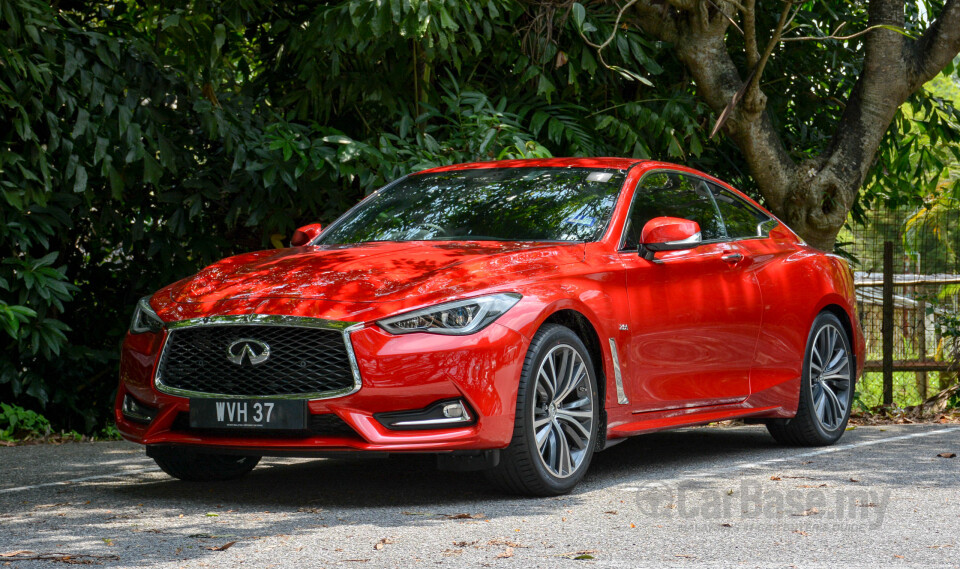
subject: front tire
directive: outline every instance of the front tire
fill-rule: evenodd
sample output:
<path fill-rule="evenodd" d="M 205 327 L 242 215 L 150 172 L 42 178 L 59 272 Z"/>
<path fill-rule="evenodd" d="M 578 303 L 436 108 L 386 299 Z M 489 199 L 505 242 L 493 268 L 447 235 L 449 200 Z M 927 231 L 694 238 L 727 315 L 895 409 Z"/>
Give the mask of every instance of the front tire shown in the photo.
<path fill-rule="evenodd" d="M 597 443 L 600 405 L 595 373 L 589 352 L 578 336 L 564 326 L 549 324 L 542 327 L 534 337 L 524 362 L 518 392 L 514 433 L 509 447 L 503 451 L 499 465 L 487 472 L 488 479 L 512 493 L 541 496 L 554 496 L 568 493 L 583 477 L 590 463 Z"/>
<path fill-rule="evenodd" d="M 768 421 L 767 427 L 772 436 L 780 443 L 796 446 L 824 446 L 834 444 L 845 431 L 851 412 L 855 380 L 855 367 L 849 340 L 839 319 L 832 313 L 822 312 L 815 320 L 810 332 L 804 357 L 799 403 L 796 416 L 792 419 Z"/>
<path fill-rule="evenodd" d="M 238 478 L 250 472 L 258 463 L 261 457 L 257 456 L 242 456 L 225 454 L 205 453 L 200 453 L 169 449 L 159 449 L 149 453 L 160 468 L 170 476 L 186 481 L 222 481 Z"/>

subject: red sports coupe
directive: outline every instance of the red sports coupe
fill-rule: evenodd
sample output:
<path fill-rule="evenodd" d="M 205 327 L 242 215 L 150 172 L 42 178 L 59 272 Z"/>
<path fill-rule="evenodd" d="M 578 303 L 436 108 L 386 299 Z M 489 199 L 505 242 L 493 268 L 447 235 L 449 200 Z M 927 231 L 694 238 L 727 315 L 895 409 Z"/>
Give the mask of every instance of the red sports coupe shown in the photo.
<path fill-rule="evenodd" d="M 585 474 L 594 453 L 634 434 L 736 418 L 764 423 L 779 442 L 796 445 L 831 445 L 844 433 L 865 344 L 856 314 L 852 274 L 843 259 L 811 248 L 772 214 L 722 181 L 689 168 L 661 162 L 602 158 L 503 161 L 441 167 L 406 176 L 376 191 L 329 226 L 309 225 L 294 233 L 291 247 L 229 257 L 138 302 L 123 348 L 115 418 L 123 437 L 142 444 L 165 472 L 185 480 L 220 480 L 248 473 L 263 455 L 325 456 L 338 453 L 436 453 L 441 469 L 486 469 L 491 480 L 514 492 L 550 496 L 570 491 Z"/>

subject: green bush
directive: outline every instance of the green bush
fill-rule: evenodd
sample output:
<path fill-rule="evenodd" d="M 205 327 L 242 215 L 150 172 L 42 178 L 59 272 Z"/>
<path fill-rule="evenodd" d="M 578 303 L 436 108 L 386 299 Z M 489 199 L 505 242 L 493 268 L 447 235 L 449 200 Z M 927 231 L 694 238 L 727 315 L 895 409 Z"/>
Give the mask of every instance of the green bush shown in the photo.
<path fill-rule="evenodd" d="M 42 410 L 56 428 L 92 433 L 109 420 L 117 375 L 118 353 L 135 299 L 231 253 L 281 245 L 300 224 L 329 221 L 383 182 L 426 167 L 464 161 L 557 155 L 618 155 L 679 161 L 711 171 L 749 191 L 750 181 L 733 144 L 723 137 L 708 139 L 713 117 L 667 45 L 651 41 L 639 29 L 615 29 L 618 7 L 612 3 L 590 4 L 590 15 L 574 24 L 569 12 L 549 4 L 506 0 L 348 0 L 337 2 L 271 2 L 267 0 L 187 0 L 95 3 L 6 0 L 0 4 L 0 278 L 0 401 Z M 798 159 L 825 143 L 841 108 L 822 103 L 852 89 L 848 71 L 858 65 L 859 53 L 843 44 L 799 42 L 787 56 L 770 59 L 770 72 L 811 81 L 796 98 L 789 89 L 771 89 L 769 107 Z M 865 10 L 857 4 L 843 5 L 839 18 L 863 25 Z M 580 32 L 599 42 L 615 31 L 617 35 L 603 53 L 606 68 Z M 780 7 L 763 5 L 761 25 L 773 25 Z"/>
<path fill-rule="evenodd" d="M 413 170 L 461 161 L 568 154 L 657 154 L 656 148 L 671 148 L 662 157 L 699 155 L 703 146 L 691 90 L 669 86 L 656 105 L 630 104 L 634 86 L 615 74 L 599 73 L 590 49 L 577 39 L 562 57 L 552 41 L 523 49 L 515 29 L 528 15 L 518 2 L 391 2 L 387 10 L 365 1 L 319 4 L 180 1 L 167 3 L 53 4 L 39 0 L 9 0 L 0 8 L 0 146 L 0 331 L 0 400 L 44 410 L 56 427 L 92 433 L 109 415 L 116 382 L 119 348 L 135 299 L 231 253 L 280 245 L 299 224 L 330 221 L 370 190 Z M 623 33 L 622 50 L 609 59 L 627 67 L 661 73 L 653 45 L 634 32 Z M 633 125 L 613 119 L 621 115 L 639 118 Z M 569 60 L 562 69 L 555 66 L 558 56 Z M 566 27 L 566 40 L 578 37 Z"/>
<path fill-rule="evenodd" d="M 11 441 L 20 440 L 26 437 L 42 437 L 48 435 L 52 432 L 50 422 L 43 416 L 31 410 L 27 410 L 18 406 L 0 403 L 0 441 Z"/>

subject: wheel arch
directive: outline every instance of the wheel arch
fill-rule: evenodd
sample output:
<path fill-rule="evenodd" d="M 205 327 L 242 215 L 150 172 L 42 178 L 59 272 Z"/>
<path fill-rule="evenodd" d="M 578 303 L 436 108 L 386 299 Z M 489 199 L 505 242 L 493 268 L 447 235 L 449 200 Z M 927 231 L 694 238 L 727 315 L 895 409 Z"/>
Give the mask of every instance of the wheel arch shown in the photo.
<path fill-rule="evenodd" d="M 851 349 L 851 355 L 854 360 L 854 370 L 856 370 L 855 376 L 859 377 L 863 363 L 861 360 L 862 355 L 860 351 L 856 327 L 850 313 L 841 303 L 834 299 L 824 301 L 814 315 L 811 321 L 811 325 L 818 315 L 825 312 L 832 314 L 838 318 L 842 325 Z"/>
<path fill-rule="evenodd" d="M 540 325 L 541 327 L 547 324 L 557 324 L 566 327 L 579 337 L 588 350 L 597 380 L 598 399 L 601 404 L 600 409 L 600 423 L 598 433 L 597 450 L 601 450 L 606 443 L 607 418 L 606 405 L 607 379 L 605 371 L 603 346 L 598 332 L 593 324 L 586 315 L 572 308 L 562 308 L 550 314 Z"/>
<path fill-rule="evenodd" d="M 828 304 L 821 309 L 819 313 L 828 312 L 836 316 L 840 321 L 843 327 L 852 350 L 855 345 L 855 340 L 854 331 L 850 317 L 844 308 L 838 304 Z M 853 355 L 856 356 L 855 352 Z"/>
<path fill-rule="evenodd" d="M 568 308 L 555 311 L 542 322 L 540 326 L 551 323 L 562 325 L 572 330 L 583 342 L 589 352 L 591 360 L 598 382 L 598 389 L 601 402 L 605 401 L 606 389 L 606 376 L 603 363 L 604 357 L 599 334 L 586 316 L 577 310 Z"/>

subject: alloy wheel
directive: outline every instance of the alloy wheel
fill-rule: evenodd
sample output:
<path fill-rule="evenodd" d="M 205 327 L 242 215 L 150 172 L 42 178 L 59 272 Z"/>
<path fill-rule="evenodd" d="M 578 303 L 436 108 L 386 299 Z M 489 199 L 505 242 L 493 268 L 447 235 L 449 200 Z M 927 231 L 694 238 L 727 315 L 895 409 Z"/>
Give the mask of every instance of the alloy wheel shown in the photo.
<path fill-rule="evenodd" d="M 579 353 L 571 345 L 559 344 L 551 349 L 543 359 L 537 373 L 532 422 L 538 454 L 544 465 L 553 476 L 565 478 L 575 473 L 583 463 L 589 449 L 593 430 L 594 398 L 586 363 Z"/>
<path fill-rule="evenodd" d="M 850 356 L 842 336 L 843 332 L 831 324 L 826 324 L 818 331 L 813 343 L 809 365 L 814 413 L 823 428 L 831 431 L 836 429 L 844 422 L 850 404 L 852 383 L 852 372 Z"/>

